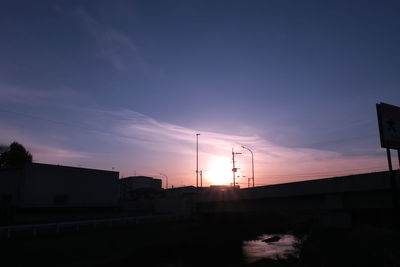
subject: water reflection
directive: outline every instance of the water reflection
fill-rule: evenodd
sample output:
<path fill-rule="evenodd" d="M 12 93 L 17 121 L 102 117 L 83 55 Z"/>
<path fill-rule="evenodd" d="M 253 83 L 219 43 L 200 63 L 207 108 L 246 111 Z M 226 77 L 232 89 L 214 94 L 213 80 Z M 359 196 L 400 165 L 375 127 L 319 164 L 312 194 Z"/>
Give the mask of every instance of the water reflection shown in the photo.
<path fill-rule="evenodd" d="M 298 257 L 299 251 L 296 245 L 300 240 L 294 236 L 289 234 L 282 235 L 269 235 L 265 234 L 259 236 L 256 240 L 244 241 L 242 248 L 243 248 L 244 262 L 248 264 L 264 259 L 284 259 L 290 257 Z M 274 236 L 278 236 L 280 238 L 278 241 L 269 243 L 262 241 L 270 238 Z"/>
<path fill-rule="evenodd" d="M 297 244 L 303 240 L 289 234 L 282 234 L 274 235 L 265 234 L 258 236 L 256 240 L 248 241 L 232 240 L 228 241 L 219 239 L 196 240 L 199 242 L 194 242 L 171 245 L 151 245 L 140 249 L 136 249 L 127 255 L 122 253 L 120 258 L 112 259 L 108 262 L 95 266 L 108 267 L 128 267 L 132 266 L 155 267 L 201 267 L 206 266 L 210 267 L 215 266 L 243 267 L 248 266 L 298 266 L 290 262 L 293 258 L 298 258 L 299 252 Z M 262 260 L 270 260 L 285 259 L 288 258 L 289 262 L 277 263 L 278 265 L 268 262 L 266 263 Z M 279 236 L 279 241 L 267 243 L 262 241 L 275 236 Z"/>

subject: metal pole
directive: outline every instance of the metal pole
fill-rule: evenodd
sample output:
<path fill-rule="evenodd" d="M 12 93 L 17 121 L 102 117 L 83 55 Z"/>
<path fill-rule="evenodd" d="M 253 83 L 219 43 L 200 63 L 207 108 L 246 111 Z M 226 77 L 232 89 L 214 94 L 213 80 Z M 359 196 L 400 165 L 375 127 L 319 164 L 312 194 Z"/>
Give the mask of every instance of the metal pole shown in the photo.
<path fill-rule="evenodd" d="M 391 149 L 387 148 L 387 155 L 389 170 L 391 186 L 393 197 L 394 207 L 396 216 L 397 216 L 397 212 L 399 208 L 397 194 L 397 186 L 395 177 L 392 166 L 392 163 L 390 150 Z"/>
<path fill-rule="evenodd" d="M 233 174 L 233 186 L 234 190 L 236 187 L 236 183 L 235 179 L 237 168 L 235 166 L 235 154 L 243 154 L 241 153 L 235 153 L 232 147 L 232 160 L 233 166 L 232 170 Z"/>
<path fill-rule="evenodd" d="M 196 134 L 196 187 L 198 187 L 198 134 Z"/>
<path fill-rule="evenodd" d="M 398 159 L 399 163 L 399 170 L 400 168 L 400 150 L 397 150 Z"/>
<path fill-rule="evenodd" d="M 202 189 L 202 170 L 200 170 L 200 186 Z"/>
<path fill-rule="evenodd" d="M 252 158 L 252 175 L 253 187 L 255 187 L 254 176 L 254 163 L 253 156 L 253 152 L 250 150 Z"/>
<path fill-rule="evenodd" d="M 233 165 L 232 169 L 233 175 L 233 187 L 235 190 L 235 165 L 234 152 L 232 147 L 232 161 Z"/>

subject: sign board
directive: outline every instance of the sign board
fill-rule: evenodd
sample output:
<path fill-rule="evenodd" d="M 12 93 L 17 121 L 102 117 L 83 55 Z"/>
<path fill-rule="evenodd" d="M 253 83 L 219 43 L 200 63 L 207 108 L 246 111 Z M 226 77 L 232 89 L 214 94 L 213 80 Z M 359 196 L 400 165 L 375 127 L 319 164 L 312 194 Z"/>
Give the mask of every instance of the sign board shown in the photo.
<path fill-rule="evenodd" d="M 378 119 L 380 135 L 381 147 L 391 149 L 400 149 L 400 107 L 395 106 L 384 103 L 376 104 Z"/>

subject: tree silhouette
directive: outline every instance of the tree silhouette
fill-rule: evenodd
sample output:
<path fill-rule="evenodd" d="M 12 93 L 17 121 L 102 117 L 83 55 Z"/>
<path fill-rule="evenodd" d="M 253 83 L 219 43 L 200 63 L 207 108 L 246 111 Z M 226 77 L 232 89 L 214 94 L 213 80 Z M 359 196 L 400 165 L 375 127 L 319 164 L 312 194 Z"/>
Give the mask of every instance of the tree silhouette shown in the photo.
<path fill-rule="evenodd" d="M 9 150 L 9 147 L 6 145 L 4 145 L 0 144 L 0 153 L 1 155 L 4 151 L 5 152 Z"/>
<path fill-rule="evenodd" d="M 27 163 L 31 163 L 32 161 L 32 156 L 29 151 L 26 150 L 24 146 L 16 142 L 14 142 L 10 144 L 10 145 L 7 150 L 4 146 L 0 146 L 0 168 L 21 168 Z"/>

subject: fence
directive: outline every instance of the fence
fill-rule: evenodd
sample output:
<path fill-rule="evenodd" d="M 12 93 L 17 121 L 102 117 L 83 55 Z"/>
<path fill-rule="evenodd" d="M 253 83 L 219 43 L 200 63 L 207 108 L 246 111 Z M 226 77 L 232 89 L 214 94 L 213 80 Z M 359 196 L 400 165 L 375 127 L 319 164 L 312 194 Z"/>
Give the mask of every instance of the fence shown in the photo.
<path fill-rule="evenodd" d="M 0 238 L 5 239 L 3 238 L 9 239 L 22 236 L 36 236 L 46 234 L 55 234 L 76 232 L 100 229 L 104 229 L 134 225 L 156 223 L 176 222 L 185 219 L 184 217 L 175 215 L 150 215 L 148 216 L 142 216 L 128 217 L 104 219 L 88 220 L 67 222 L 63 222 L 40 224 L 5 226 L 0 226 Z"/>

